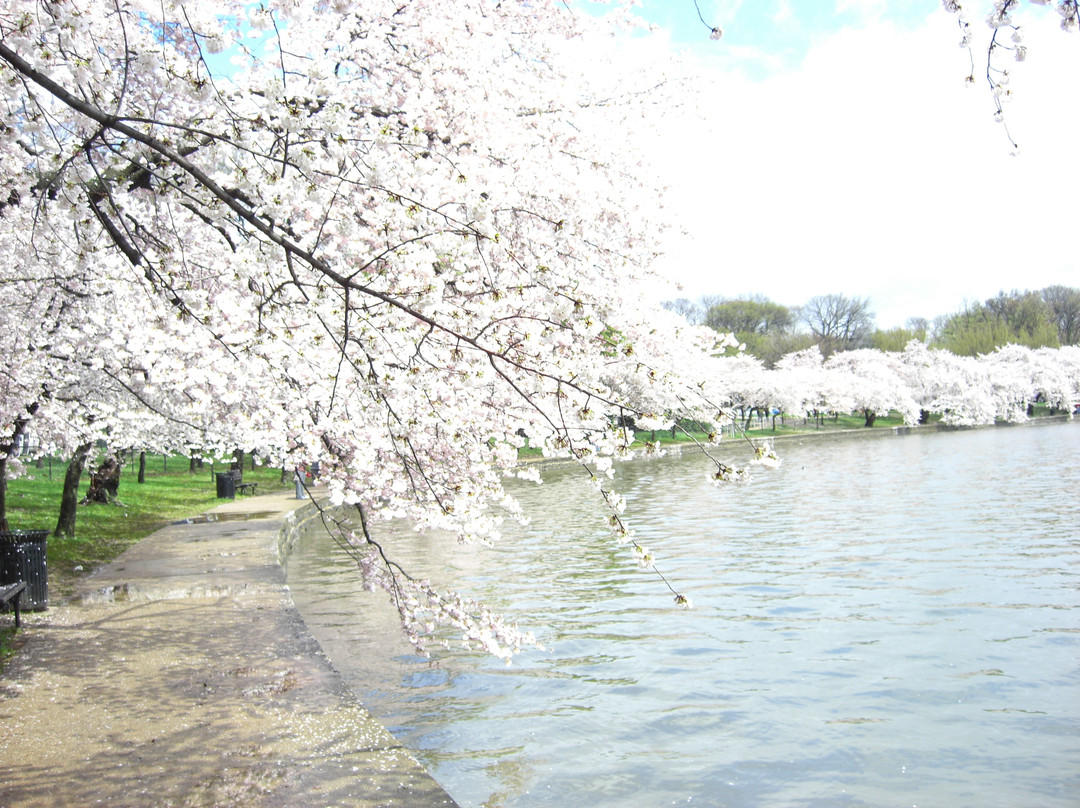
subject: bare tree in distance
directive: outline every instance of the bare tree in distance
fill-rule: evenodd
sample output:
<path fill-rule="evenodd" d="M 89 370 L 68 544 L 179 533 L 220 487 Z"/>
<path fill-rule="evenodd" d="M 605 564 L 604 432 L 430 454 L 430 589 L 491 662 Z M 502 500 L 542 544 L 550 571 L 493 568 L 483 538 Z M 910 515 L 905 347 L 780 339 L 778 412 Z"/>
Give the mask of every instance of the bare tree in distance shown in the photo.
<path fill-rule="evenodd" d="M 918 339 L 925 342 L 932 330 L 932 324 L 930 320 L 924 317 L 912 316 L 905 320 L 905 328 L 915 333 Z"/>
<path fill-rule="evenodd" d="M 829 294 L 813 297 L 799 309 L 799 318 L 810 330 L 823 355 L 827 356 L 838 351 L 850 350 L 864 346 L 874 330 L 874 314 L 870 309 L 869 298 L 849 297 L 842 294 Z"/>
<path fill-rule="evenodd" d="M 1058 330 L 1060 345 L 1073 345 L 1080 344 L 1080 289 L 1058 285 L 1045 287 L 1040 293 L 1043 300 L 1049 308 L 1051 317 Z"/>
<path fill-rule="evenodd" d="M 698 325 L 702 323 L 703 315 L 703 310 L 700 306 L 687 298 L 676 298 L 678 299 L 664 301 L 660 304 L 664 309 L 670 311 L 683 317 L 686 321 L 692 325 Z"/>

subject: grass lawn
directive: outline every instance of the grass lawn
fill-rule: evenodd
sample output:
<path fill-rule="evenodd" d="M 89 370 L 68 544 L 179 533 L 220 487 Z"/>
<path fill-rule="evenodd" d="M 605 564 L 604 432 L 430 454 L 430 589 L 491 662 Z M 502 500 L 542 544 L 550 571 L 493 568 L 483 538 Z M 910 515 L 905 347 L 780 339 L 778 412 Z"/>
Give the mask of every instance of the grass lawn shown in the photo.
<path fill-rule="evenodd" d="M 774 426 L 773 418 L 752 418 L 745 433 L 748 438 L 767 439 L 782 435 L 865 428 L 865 417 L 861 414 L 849 415 L 825 415 L 820 425 L 815 420 L 792 416 L 776 417 Z M 708 443 L 708 434 L 697 430 L 691 425 L 685 425 L 690 428 L 676 430 L 674 436 L 671 430 L 646 431 L 640 430 L 636 432 L 635 448 L 643 448 L 643 441 L 657 442 L 663 445 L 671 445 L 698 442 L 704 444 Z M 904 425 L 903 417 L 894 412 L 876 416 L 873 429 L 889 428 Z M 540 459 L 543 453 L 538 449 L 527 447 L 519 450 L 519 457 L 527 460 Z M 732 435 L 729 430 L 725 430 L 724 440 L 728 442 L 742 439 L 740 434 Z M 940 421 L 940 415 L 931 415 L 931 422 Z M 739 420 L 739 430 L 746 426 L 745 420 Z"/>
<path fill-rule="evenodd" d="M 751 418 L 748 426 L 745 420 L 739 420 L 739 430 L 745 428 L 747 437 L 766 439 L 784 434 L 807 433 L 834 430 L 865 429 L 865 417 L 861 414 L 853 415 L 825 415 L 820 425 L 814 420 L 790 415 L 782 417 Z M 650 433 L 638 432 L 639 438 L 655 439 L 664 444 L 681 443 L 693 440 L 708 442 L 705 433 L 690 430 L 688 434 L 678 430 L 673 438 L 671 431 Z M 894 412 L 876 416 L 873 429 L 888 428 L 903 425 L 903 417 Z M 725 440 L 730 440 L 734 437 L 725 429 Z M 932 416 L 932 422 L 940 419 L 936 416 Z"/>

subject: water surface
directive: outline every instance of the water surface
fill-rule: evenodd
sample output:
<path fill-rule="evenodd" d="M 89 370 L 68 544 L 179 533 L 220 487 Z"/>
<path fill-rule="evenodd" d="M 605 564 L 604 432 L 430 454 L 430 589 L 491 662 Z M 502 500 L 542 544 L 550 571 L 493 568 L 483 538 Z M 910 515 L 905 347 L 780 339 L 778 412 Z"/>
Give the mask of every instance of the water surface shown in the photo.
<path fill-rule="evenodd" d="M 548 650 L 523 654 L 510 668 L 483 656 L 455 653 L 420 660 L 399 637 L 385 597 L 361 592 L 349 558 L 325 535 L 312 535 L 297 547 L 289 567 L 290 584 L 305 619 L 367 707 L 407 744 L 462 806 L 928 806 L 1075 807 L 1080 789 L 1080 424 L 1064 424 L 781 445 L 782 468 L 758 472 L 751 486 L 717 489 L 708 481 L 708 465 L 695 455 L 620 465 L 617 480 L 640 540 L 654 549 L 660 569 L 695 603 L 691 612 L 675 608 L 665 587 L 610 540 L 601 509 L 575 469 L 550 471 L 542 484 L 517 490 L 533 520 L 490 550 L 461 549 L 408 531 L 388 538 L 406 567 L 480 597 L 535 631 Z"/>

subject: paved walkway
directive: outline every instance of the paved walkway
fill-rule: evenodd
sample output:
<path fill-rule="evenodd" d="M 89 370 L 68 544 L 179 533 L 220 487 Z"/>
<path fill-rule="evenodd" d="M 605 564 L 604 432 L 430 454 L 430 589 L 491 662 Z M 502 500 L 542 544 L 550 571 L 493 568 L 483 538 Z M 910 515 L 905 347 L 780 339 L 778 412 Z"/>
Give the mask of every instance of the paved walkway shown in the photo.
<path fill-rule="evenodd" d="M 0 808 L 64 807 L 102 805 L 165 808 L 228 807 L 273 808 L 406 806 L 412 808 L 455 805 L 453 801 L 385 729 L 356 702 L 305 627 L 292 602 L 277 555 L 282 526 L 296 521 L 289 513 L 304 505 L 287 494 L 240 498 L 215 509 L 216 521 L 196 520 L 163 528 L 84 581 L 81 596 L 41 613 L 24 614 L 25 646 L 0 675 Z"/>

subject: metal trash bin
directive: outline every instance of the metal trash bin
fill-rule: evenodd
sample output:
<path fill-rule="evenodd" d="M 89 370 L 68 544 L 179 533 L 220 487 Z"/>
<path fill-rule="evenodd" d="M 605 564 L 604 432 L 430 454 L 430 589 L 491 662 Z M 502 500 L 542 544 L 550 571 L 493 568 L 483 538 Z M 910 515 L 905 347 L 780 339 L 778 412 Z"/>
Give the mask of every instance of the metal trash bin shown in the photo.
<path fill-rule="evenodd" d="M 236 493 L 236 478 L 231 472 L 219 472 L 215 473 L 216 481 L 216 494 L 217 498 L 235 499 Z"/>
<path fill-rule="evenodd" d="M 16 530 L 14 531 L 0 531 L 0 585 L 15 583 L 25 581 L 27 586 L 21 597 L 19 609 L 29 611 L 42 611 L 48 608 L 47 540 L 50 530 Z"/>

